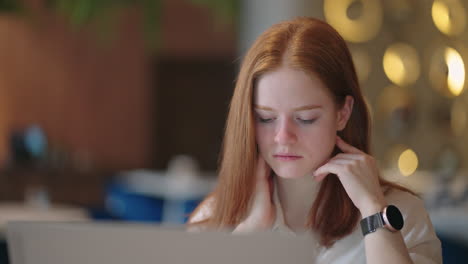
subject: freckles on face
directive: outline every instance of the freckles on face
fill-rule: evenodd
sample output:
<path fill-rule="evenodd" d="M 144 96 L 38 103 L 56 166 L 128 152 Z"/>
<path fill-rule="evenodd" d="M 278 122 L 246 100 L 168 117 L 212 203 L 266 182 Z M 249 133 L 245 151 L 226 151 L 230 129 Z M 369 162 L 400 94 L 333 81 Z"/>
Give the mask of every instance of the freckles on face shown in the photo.
<path fill-rule="evenodd" d="M 255 89 L 254 104 L 256 136 L 257 145 L 262 156 L 278 176 L 288 178 L 298 178 L 311 173 L 318 167 L 328 160 L 334 148 L 337 125 L 337 113 L 334 102 L 327 89 L 320 80 L 313 75 L 286 67 L 281 67 L 280 69 L 264 74 L 259 80 Z"/>

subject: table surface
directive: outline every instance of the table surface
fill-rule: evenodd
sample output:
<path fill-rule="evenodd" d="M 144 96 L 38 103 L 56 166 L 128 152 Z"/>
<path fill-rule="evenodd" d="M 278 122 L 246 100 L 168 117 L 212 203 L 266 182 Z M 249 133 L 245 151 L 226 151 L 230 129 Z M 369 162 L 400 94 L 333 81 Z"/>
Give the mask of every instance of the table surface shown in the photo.
<path fill-rule="evenodd" d="M 18 202 L 0 202 L 0 234 L 4 235 L 7 222 L 12 221 L 59 221 L 63 222 L 78 221 L 86 221 L 90 219 L 87 212 L 84 208 L 75 207 L 64 205 L 54 204 L 47 207 L 43 207 L 33 206 Z"/>

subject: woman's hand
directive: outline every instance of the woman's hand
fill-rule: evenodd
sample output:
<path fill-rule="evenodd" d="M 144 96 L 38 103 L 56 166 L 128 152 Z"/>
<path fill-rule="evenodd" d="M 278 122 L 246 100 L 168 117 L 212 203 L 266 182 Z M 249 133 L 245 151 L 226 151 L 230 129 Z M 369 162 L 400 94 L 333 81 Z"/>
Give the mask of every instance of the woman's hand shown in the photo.
<path fill-rule="evenodd" d="M 276 217 L 275 207 L 272 201 L 273 187 L 274 189 L 273 181 L 271 175 L 271 169 L 262 157 L 259 155 L 256 168 L 256 182 L 255 191 L 249 212 L 245 220 L 238 225 L 234 231 L 235 232 L 244 232 L 262 230 L 266 230 L 272 227 Z"/>
<path fill-rule="evenodd" d="M 350 145 L 337 136 L 336 144 L 343 152 L 330 159 L 327 163 L 320 167 L 315 171 L 314 175 L 319 182 L 330 173 L 337 175 L 348 195 L 356 207 L 360 210 L 362 217 L 366 217 L 379 212 L 387 205 L 379 182 L 379 173 L 375 159 L 371 156 Z"/>

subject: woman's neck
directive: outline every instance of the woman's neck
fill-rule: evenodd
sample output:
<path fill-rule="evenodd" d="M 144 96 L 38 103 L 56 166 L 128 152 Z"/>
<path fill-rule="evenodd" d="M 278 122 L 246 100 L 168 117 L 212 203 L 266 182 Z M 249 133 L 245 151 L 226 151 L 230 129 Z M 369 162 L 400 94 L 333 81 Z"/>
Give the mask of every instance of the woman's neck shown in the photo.
<path fill-rule="evenodd" d="M 295 179 L 287 179 L 276 176 L 276 185 L 278 197 L 283 211 L 286 225 L 294 231 L 304 230 L 307 223 L 310 210 L 320 187 L 320 183 L 316 182 L 311 174 L 303 177 Z"/>

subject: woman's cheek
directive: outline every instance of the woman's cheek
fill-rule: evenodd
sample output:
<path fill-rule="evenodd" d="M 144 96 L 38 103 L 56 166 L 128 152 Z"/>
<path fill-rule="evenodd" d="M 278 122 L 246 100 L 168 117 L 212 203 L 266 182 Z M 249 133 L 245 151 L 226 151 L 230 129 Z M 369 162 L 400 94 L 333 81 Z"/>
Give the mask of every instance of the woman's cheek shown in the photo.
<path fill-rule="evenodd" d="M 314 149 L 319 151 L 323 156 L 324 159 L 328 159 L 332 153 L 335 147 L 336 143 L 336 132 L 333 127 L 325 127 L 319 131 L 312 137 L 316 140 L 314 145 L 315 145 Z"/>

